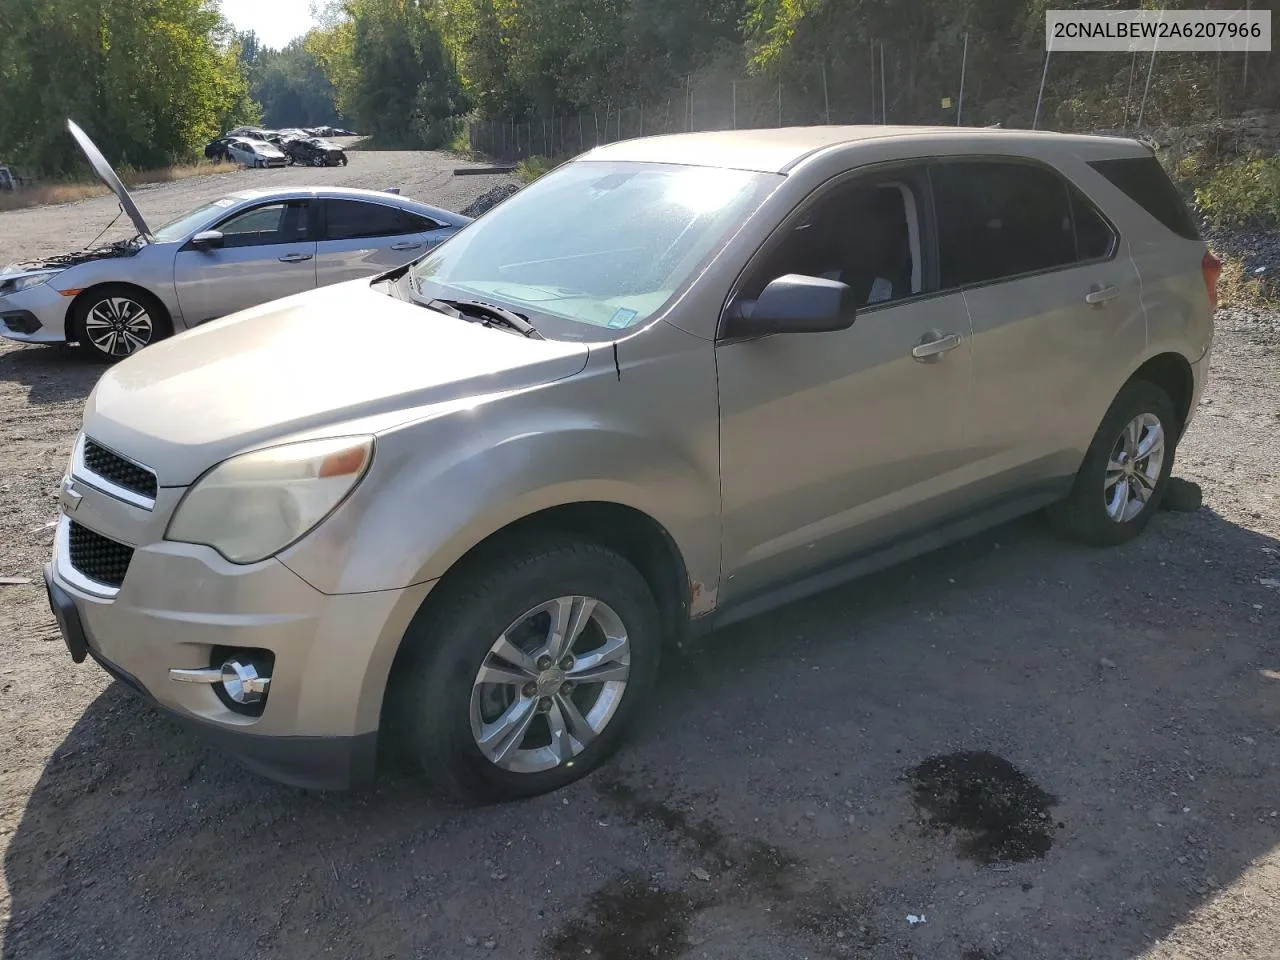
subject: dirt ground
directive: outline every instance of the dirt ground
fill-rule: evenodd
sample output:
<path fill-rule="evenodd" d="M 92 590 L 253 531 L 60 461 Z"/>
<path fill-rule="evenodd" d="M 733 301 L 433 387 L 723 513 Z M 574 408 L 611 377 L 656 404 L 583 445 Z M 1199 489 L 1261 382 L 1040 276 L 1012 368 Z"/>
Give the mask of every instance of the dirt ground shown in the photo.
<path fill-rule="evenodd" d="M 562 793 L 515 805 L 463 810 L 437 801 L 420 781 L 394 770 L 357 794 L 309 794 L 263 782 L 191 738 L 91 665 L 70 663 L 37 583 L 50 550 L 55 493 L 85 397 L 100 371 L 63 349 L 0 346 L 0 576 L 35 578 L 33 585 L 0 586 L 0 954 L 9 960 L 81 957 L 461 958 L 493 956 L 563 960 L 794 960 L 849 957 L 870 960 L 1261 960 L 1280 956 L 1280 489 L 1280 312 L 1221 315 L 1208 392 L 1180 452 L 1179 473 L 1204 485 L 1205 505 L 1197 514 L 1161 514 L 1141 540 L 1111 552 L 1062 545 L 1033 517 L 722 633 L 694 654 L 669 664 L 649 718 L 612 765 Z M 90 232 L 110 204 L 0 215 L 0 257 Z M 411 195 L 458 207 L 492 182 L 447 176 L 438 156 L 384 155 Z M 188 182 L 139 192 L 142 209 L 179 211 L 230 186 Z M 364 157 L 345 170 L 306 172 L 309 177 L 356 178 Z M 235 180 L 294 177 L 268 170 Z"/>

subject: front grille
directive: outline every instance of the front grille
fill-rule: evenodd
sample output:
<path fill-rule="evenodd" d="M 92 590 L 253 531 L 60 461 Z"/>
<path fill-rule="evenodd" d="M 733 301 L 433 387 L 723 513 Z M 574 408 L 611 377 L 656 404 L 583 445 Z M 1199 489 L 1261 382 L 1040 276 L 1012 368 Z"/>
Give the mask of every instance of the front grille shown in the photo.
<path fill-rule="evenodd" d="M 94 473 L 129 491 L 154 500 L 157 494 L 157 481 L 155 475 L 145 468 L 141 467 L 86 438 L 84 443 L 83 458 L 86 467 Z"/>
<path fill-rule="evenodd" d="M 72 567 L 82 575 L 99 583 L 113 587 L 120 587 L 126 575 L 133 553 L 133 548 L 94 532 L 70 520 L 68 529 L 69 541 L 69 558 Z"/>

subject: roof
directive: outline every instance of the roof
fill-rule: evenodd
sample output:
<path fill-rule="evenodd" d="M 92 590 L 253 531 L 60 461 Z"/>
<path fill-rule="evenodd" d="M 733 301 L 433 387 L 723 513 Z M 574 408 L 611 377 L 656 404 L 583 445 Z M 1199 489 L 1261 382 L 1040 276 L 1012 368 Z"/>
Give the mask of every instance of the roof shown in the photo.
<path fill-rule="evenodd" d="M 595 148 L 580 159 L 686 164 L 784 174 L 806 157 L 827 147 L 890 138 L 907 141 L 936 143 L 940 140 L 990 141 L 992 145 L 1055 141 L 1065 144 L 1122 146 L 1143 149 L 1137 141 L 1120 138 L 992 128 L 874 125 L 847 126 L 819 126 L 685 133 L 628 140 Z"/>

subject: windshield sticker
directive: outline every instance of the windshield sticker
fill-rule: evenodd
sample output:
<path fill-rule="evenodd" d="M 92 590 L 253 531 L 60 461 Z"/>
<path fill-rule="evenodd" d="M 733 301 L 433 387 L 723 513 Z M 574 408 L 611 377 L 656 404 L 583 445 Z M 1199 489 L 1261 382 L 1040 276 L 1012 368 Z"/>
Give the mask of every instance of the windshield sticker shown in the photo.
<path fill-rule="evenodd" d="M 218 207 L 227 207 L 233 205 L 236 201 L 232 198 L 221 198 L 212 202 L 212 205 Z"/>
<path fill-rule="evenodd" d="M 637 311 L 625 308 L 619 308 L 608 323 L 608 327 L 617 329 L 627 327 L 634 320 L 637 315 Z"/>

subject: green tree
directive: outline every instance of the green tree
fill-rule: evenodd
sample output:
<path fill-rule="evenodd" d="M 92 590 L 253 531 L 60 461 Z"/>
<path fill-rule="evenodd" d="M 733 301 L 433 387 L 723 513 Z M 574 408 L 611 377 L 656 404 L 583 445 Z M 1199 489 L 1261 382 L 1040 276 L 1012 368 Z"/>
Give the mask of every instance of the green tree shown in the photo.
<path fill-rule="evenodd" d="M 20 162 L 45 173 L 65 172 L 80 167 L 83 161 L 63 125 L 68 116 L 82 124 L 112 161 L 138 167 L 160 165 L 190 158 L 198 148 L 229 125 L 257 116 L 241 66 L 239 46 L 216 5 L 208 0 L 5 0 L 0 30 L 0 140 Z"/>

